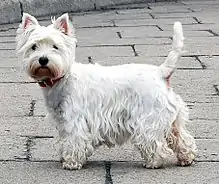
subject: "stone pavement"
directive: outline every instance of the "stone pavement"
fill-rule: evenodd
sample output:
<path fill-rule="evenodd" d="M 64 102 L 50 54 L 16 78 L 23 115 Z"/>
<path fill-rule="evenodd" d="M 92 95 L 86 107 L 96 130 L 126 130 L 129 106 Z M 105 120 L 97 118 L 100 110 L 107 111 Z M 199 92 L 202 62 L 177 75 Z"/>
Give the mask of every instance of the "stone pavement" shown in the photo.
<path fill-rule="evenodd" d="M 174 3 L 134 4 L 130 6 L 116 6 L 115 10 L 72 15 L 78 38 L 77 60 L 88 64 L 88 57 L 92 57 L 93 62 L 108 65 L 136 62 L 141 63 L 161 64 L 171 48 L 172 24 L 176 21 L 182 21 L 184 30 L 185 39 L 185 49 L 189 51 L 183 56 L 178 64 L 178 68 L 172 79 L 172 85 L 188 104 L 190 109 L 191 119 L 190 129 L 196 139 L 199 150 L 195 164 L 190 167 L 171 167 L 155 170 L 147 170 L 142 167 L 142 161 L 138 153 L 129 144 L 119 148 L 110 149 L 103 147 L 98 149 L 90 159 L 85 168 L 79 171 L 68 171 L 62 169 L 57 157 L 57 147 L 53 145 L 56 132 L 44 119 L 46 113 L 40 88 L 21 72 L 15 54 L 15 32 L 18 24 L 0 25 L 0 71 L 1 75 L 0 82 L 0 122 L 1 126 L 0 133 L 0 184 L 88 184 L 92 183 L 97 184 L 136 184 L 150 183 L 173 184 L 197 184 L 214 184 L 219 183 L 219 83 L 219 25 L 218 21 L 219 1 L 199 1 L 185 1 Z M 41 24 L 47 24 L 50 17 L 42 17 Z"/>

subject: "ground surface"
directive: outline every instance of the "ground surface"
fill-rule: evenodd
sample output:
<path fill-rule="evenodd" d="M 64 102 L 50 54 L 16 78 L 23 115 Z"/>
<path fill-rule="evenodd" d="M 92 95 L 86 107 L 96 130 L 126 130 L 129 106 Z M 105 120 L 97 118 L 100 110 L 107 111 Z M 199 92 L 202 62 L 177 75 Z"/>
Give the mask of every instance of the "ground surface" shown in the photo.
<path fill-rule="evenodd" d="M 43 120 L 46 113 L 41 92 L 39 86 L 31 82 L 20 70 L 15 53 L 15 32 L 18 24 L 12 24 L 0 26 L 0 74 L 0 125 L 0 184 L 37 184 L 96 183 L 103 183 L 107 184 L 118 183 L 124 184 L 163 183 L 214 184 L 219 182 L 219 91 L 218 87 L 219 81 L 219 25 L 218 21 L 219 1 L 185 1 L 178 3 L 136 4 L 129 10 L 124 10 L 125 6 L 115 7 L 116 10 L 80 15 L 72 15 L 78 38 L 77 60 L 86 63 L 91 55 L 93 61 L 106 65 L 111 65 L 132 62 L 158 64 L 162 63 L 171 48 L 172 24 L 176 21 L 181 21 L 184 29 L 185 41 L 185 49 L 189 51 L 183 56 L 178 64 L 178 68 L 172 79 L 172 85 L 189 105 L 192 123 L 188 126 L 196 139 L 199 150 L 195 164 L 190 167 L 172 167 L 156 170 L 147 170 L 142 167 L 142 161 L 139 155 L 131 146 L 127 145 L 121 148 L 108 149 L 103 147 L 95 153 L 82 171 L 67 171 L 62 169 L 58 159 L 56 147 L 53 146 L 55 129 Z M 48 23 L 48 16 L 41 20 L 42 25 Z"/>

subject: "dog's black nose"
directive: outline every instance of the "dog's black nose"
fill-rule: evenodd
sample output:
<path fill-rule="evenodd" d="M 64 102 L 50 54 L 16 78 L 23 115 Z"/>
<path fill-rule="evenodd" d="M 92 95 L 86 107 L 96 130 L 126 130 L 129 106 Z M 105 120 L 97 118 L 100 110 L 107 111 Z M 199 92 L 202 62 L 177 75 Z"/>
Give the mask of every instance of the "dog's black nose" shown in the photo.
<path fill-rule="evenodd" d="M 40 57 L 39 60 L 40 65 L 43 66 L 47 65 L 48 61 L 49 61 L 47 57 Z"/>

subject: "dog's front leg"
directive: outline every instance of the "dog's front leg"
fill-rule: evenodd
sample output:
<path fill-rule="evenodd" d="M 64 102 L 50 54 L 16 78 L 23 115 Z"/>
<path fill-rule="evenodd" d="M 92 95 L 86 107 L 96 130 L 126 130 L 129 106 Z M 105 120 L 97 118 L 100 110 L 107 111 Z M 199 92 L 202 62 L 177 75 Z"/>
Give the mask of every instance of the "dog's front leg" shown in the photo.
<path fill-rule="evenodd" d="M 94 149 L 91 143 L 91 141 L 86 140 L 78 135 L 79 134 L 75 134 L 71 133 L 73 134 L 68 134 L 64 136 L 61 136 L 60 139 L 61 146 L 60 151 L 62 159 L 62 165 L 64 169 L 74 170 L 81 169 L 84 163 L 85 164 L 87 160 L 87 157 L 91 155 L 93 153 Z"/>

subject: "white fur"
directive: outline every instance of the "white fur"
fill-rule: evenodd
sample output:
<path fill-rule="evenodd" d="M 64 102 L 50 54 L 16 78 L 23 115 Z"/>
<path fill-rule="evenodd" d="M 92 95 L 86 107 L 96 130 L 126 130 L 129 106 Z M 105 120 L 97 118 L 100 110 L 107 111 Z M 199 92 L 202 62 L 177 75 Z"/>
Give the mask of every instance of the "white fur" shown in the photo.
<path fill-rule="evenodd" d="M 170 155 L 176 154 L 180 165 L 190 165 L 194 159 L 196 148 L 194 139 L 187 131 L 185 125 L 188 121 L 187 107 L 182 100 L 167 84 L 166 80 L 175 69 L 175 65 L 182 53 L 183 41 L 183 35 L 181 23 L 177 22 L 174 26 L 173 49 L 168 56 L 165 62 L 161 66 L 157 66 L 142 64 L 127 64 L 116 66 L 101 66 L 97 64 L 81 64 L 75 62 L 75 50 L 76 40 L 73 28 L 70 22 L 67 13 L 60 17 L 47 27 L 41 27 L 35 18 L 28 14 L 24 14 L 22 22 L 17 32 L 17 55 L 27 73 L 38 81 L 43 80 L 47 77 L 34 75 L 34 69 L 41 67 L 38 61 L 40 57 L 45 56 L 49 58 L 48 68 L 52 71 L 56 78 L 64 76 L 62 79 L 51 87 L 42 88 L 44 95 L 50 118 L 54 121 L 58 130 L 61 147 L 60 151 L 63 162 L 63 167 L 67 169 L 80 169 L 87 159 L 99 145 L 105 144 L 109 146 L 121 145 L 129 141 L 138 148 L 145 161 L 145 166 L 149 168 L 157 168 L 162 166 Z M 32 50 L 31 48 L 33 44 L 37 44 L 37 50 Z M 58 46 L 58 50 L 53 48 L 54 43 Z M 25 23 L 27 18 L 29 22 L 28 26 Z"/>

